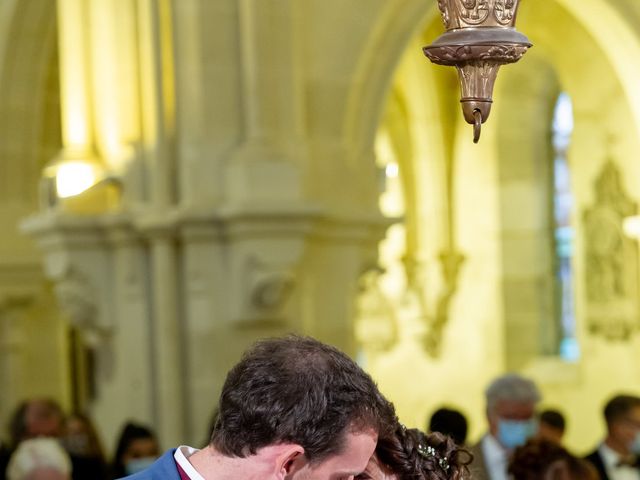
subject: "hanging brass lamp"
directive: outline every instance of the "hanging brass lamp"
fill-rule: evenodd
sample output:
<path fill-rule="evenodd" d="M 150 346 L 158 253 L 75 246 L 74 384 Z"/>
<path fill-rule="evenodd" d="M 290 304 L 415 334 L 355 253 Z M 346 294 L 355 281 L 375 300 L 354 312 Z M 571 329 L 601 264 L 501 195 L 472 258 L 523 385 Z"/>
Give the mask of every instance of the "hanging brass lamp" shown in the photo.
<path fill-rule="evenodd" d="M 465 120 L 474 126 L 474 143 L 479 142 L 481 126 L 488 118 L 491 110 L 493 90 L 498 71 L 501 65 L 517 62 L 532 45 L 526 37 L 515 30 L 515 23 L 520 0 L 438 0 L 438 5 L 447 31 L 431 45 L 424 48 L 424 53 L 432 62 L 440 65 L 455 66 L 458 71 L 461 88 L 461 101 Z"/>

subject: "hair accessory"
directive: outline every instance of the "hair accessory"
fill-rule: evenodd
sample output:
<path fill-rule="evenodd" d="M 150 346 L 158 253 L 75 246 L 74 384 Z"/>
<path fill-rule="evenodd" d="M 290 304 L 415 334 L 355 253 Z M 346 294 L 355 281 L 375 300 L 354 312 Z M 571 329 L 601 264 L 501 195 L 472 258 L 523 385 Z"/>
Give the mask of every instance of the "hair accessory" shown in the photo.
<path fill-rule="evenodd" d="M 417 448 L 419 454 L 426 458 L 434 458 L 437 462 L 440 467 L 446 472 L 448 472 L 450 466 L 446 458 L 441 458 L 436 451 L 434 447 L 430 446 L 425 446 L 424 444 L 420 443 Z"/>

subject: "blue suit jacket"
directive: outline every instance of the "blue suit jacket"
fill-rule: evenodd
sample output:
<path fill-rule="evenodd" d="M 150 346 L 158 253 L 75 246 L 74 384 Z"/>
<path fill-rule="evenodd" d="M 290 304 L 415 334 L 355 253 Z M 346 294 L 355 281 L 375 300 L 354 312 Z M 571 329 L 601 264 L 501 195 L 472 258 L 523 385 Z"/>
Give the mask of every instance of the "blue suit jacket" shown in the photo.
<path fill-rule="evenodd" d="M 180 480 L 180 476 L 176 466 L 174 457 L 175 449 L 171 449 L 164 454 L 149 468 L 141 472 L 131 476 L 125 477 L 129 480 Z"/>

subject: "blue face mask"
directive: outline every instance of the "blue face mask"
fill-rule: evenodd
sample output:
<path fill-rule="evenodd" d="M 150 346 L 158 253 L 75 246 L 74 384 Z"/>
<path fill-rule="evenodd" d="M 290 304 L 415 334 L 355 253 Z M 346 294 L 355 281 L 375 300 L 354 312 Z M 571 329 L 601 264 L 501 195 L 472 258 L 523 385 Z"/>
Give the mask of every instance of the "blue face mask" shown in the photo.
<path fill-rule="evenodd" d="M 127 462 L 125 466 L 125 470 L 127 475 L 132 475 L 140 472 L 148 468 L 157 460 L 153 457 L 145 457 L 131 460 Z"/>
<path fill-rule="evenodd" d="M 536 433 L 536 424 L 535 420 L 517 421 L 513 420 L 499 419 L 498 422 L 498 440 L 507 449 L 511 450 L 523 445 Z"/>
<path fill-rule="evenodd" d="M 631 444 L 629 448 L 631 452 L 635 455 L 640 455 L 640 432 L 639 430 L 636 434 L 634 439 Z"/>

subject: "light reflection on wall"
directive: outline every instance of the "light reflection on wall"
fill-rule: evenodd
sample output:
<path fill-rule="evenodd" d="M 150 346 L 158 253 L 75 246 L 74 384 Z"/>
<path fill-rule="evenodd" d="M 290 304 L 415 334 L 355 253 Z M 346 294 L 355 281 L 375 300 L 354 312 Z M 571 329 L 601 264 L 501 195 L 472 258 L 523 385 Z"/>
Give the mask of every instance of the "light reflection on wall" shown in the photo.
<path fill-rule="evenodd" d="M 399 299 L 406 288 L 406 279 L 402 259 L 406 253 L 406 229 L 403 223 L 399 222 L 390 227 L 385 238 L 381 243 L 379 249 L 379 260 L 385 272 L 380 279 L 380 285 L 384 294 L 393 300 Z M 401 218 L 405 212 L 405 205 L 398 159 L 387 132 L 383 130 L 377 136 L 375 148 L 378 167 L 384 172 L 384 189 L 380 197 L 380 208 L 383 215 L 392 218 Z"/>

